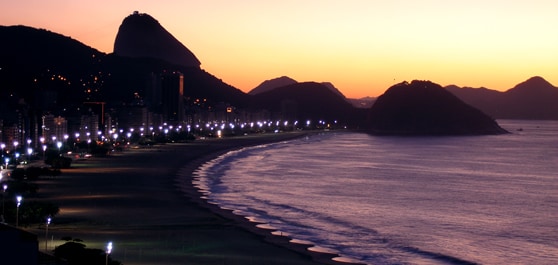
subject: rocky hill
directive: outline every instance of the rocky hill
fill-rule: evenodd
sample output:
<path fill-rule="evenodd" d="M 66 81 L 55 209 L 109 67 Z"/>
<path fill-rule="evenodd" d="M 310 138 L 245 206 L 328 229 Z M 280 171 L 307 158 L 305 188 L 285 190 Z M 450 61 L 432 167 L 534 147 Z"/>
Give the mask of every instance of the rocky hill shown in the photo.
<path fill-rule="evenodd" d="M 468 105 L 446 90 L 439 85 L 428 81 L 419 81 L 415 80 L 410 83 L 405 82 L 392 86 L 382 95 L 378 99 L 369 111 L 367 126 L 371 133 L 385 135 L 468 135 L 498 134 L 506 132 L 495 121 L 480 111 Z"/>
<path fill-rule="evenodd" d="M 144 57 L 160 59 L 176 65 L 199 68 L 201 63 L 192 52 L 163 27 L 154 18 L 147 14 L 140 13 L 136 11 L 131 15 L 125 18 L 119 28 L 114 45 L 114 54 L 121 56 L 140 58 Z"/>

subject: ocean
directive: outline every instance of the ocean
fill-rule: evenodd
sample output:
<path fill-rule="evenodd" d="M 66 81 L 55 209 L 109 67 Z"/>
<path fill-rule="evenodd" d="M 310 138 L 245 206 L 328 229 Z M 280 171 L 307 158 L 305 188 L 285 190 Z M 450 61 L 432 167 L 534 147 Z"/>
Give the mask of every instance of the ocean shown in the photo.
<path fill-rule="evenodd" d="M 194 184 L 201 189 L 209 201 L 275 230 L 274 234 L 288 235 L 297 242 L 314 244 L 313 250 L 339 254 L 341 261 L 354 261 L 370 264 L 558 264 L 558 121 L 528 121 L 498 120 L 499 124 L 512 133 L 503 135 L 481 136 L 413 137 L 372 136 L 364 133 L 344 132 L 325 132 L 294 140 L 248 148 L 231 152 L 207 163 L 197 170 Z"/>

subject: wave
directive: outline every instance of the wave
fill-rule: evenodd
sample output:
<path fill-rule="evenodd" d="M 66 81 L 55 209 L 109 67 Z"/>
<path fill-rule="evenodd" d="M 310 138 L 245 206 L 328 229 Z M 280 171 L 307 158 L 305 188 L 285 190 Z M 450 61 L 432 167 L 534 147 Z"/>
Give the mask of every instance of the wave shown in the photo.
<path fill-rule="evenodd" d="M 264 152 L 270 148 L 278 149 L 287 147 L 283 142 L 245 148 L 229 152 L 217 158 L 207 162 L 194 172 L 194 186 L 198 188 L 205 198 L 209 199 L 210 203 L 215 204 L 223 209 L 232 210 L 234 214 L 241 216 L 254 223 L 257 228 L 272 230 L 274 235 L 289 236 L 292 243 L 309 245 L 308 251 L 327 253 L 338 255 L 334 260 L 345 262 L 372 264 L 408 264 L 404 261 L 410 258 L 402 256 L 415 256 L 411 260 L 439 261 L 446 264 L 470 265 L 475 263 L 455 257 L 428 251 L 412 246 L 405 245 L 373 229 L 359 225 L 315 211 L 309 211 L 303 208 L 287 204 L 276 203 L 269 200 L 263 200 L 253 196 L 246 196 L 246 199 L 250 200 L 257 205 L 265 205 L 265 207 L 259 208 L 215 200 L 210 197 L 211 193 L 222 193 L 226 187 L 222 187 L 220 178 L 230 169 L 232 163 L 240 159 L 264 160 L 269 156 Z M 351 239 L 344 238 L 341 242 L 333 243 L 325 239 L 320 235 L 329 234 L 336 238 L 347 233 L 355 234 L 356 230 L 360 236 L 360 240 L 366 240 L 368 246 L 372 245 L 374 249 L 367 256 L 353 251 L 354 246 L 343 244 L 343 242 Z M 295 141 L 293 145 L 307 144 L 311 142 L 319 142 L 323 139 L 316 140 L 307 138 L 302 141 Z M 289 219 L 282 216 L 288 215 Z"/>

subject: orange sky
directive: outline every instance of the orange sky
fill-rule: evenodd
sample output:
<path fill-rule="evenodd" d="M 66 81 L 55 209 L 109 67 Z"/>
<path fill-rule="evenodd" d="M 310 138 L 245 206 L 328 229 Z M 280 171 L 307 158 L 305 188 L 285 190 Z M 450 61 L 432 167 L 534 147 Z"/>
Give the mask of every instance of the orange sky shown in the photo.
<path fill-rule="evenodd" d="M 114 39 L 122 20 L 136 10 L 150 15 L 193 52 L 202 63 L 201 67 L 226 82 L 246 92 L 265 80 L 285 75 L 299 81 L 330 81 L 348 97 L 378 96 L 395 83 L 412 79 L 430 80 L 439 84 L 478 87 L 483 86 L 504 91 L 537 74 L 558 87 L 558 0 L 471 0 L 467 1 L 415 0 L 304 0 L 263 1 L 259 0 L 158 1 L 144 0 L 92 1 L 48 0 L 0 0 L 0 25 L 23 25 L 42 28 L 71 37 L 103 52 L 112 53 Z"/>

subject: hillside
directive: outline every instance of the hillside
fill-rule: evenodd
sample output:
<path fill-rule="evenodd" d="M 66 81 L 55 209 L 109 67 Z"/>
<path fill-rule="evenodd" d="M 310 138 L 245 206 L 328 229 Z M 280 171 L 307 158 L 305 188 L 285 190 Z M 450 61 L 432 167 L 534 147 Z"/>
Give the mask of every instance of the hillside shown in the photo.
<path fill-rule="evenodd" d="M 308 119 L 339 120 L 350 120 L 355 121 L 361 118 L 355 108 L 342 97 L 323 84 L 314 82 L 303 82 L 276 88 L 272 90 L 254 95 L 254 108 L 267 109 L 273 112 L 277 112 L 290 113 L 288 118 L 303 121 Z"/>
<path fill-rule="evenodd" d="M 558 120 L 558 88 L 549 83 L 541 77 L 533 77 L 504 92 L 483 88 L 463 88 L 455 86 L 447 86 L 446 89 L 468 104 L 481 110 L 490 116 L 496 119 L 549 119 Z"/>
<path fill-rule="evenodd" d="M 468 105 L 437 84 L 427 81 L 419 81 L 415 80 L 410 83 L 404 82 L 393 86 L 380 96 L 369 111 L 367 125 L 371 133 L 385 135 L 470 135 L 497 134 L 505 132 L 495 121 L 480 111 Z"/>
<path fill-rule="evenodd" d="M 24 100 L 27 104 L 35 105 L 34 101 L 44 93 L 48 93 L 52 98 L 50 107 L 80 105 L 85 101 L 100 101 L 111 102 L 117 105 L 132 100 L 137 91 L 141 96 L 150 84 L 149 79 L 152 73 L 159 73 L 163 71 L 181 71 L 187 79 L 185 97 L 205 98 L 215 102 L 230 102 L 243 106 L 247 104 L 249 96 L 237 89 L 223 82 L 216 77 L 199 68 L 172 64 L 163 60 L 146 56 L 133 57 L 125 57 L 114 54 L 104 54 L 73 39 L 50 31 L 23 26 L 13 26 L 7 27 L 1 26 L 0 31 L 3 40 L 0 44 L 0 92 L 3 96 L 1 100 L 6 100 L 6 95 L 13 95 L 16 101 Z"/>
<path fill-rule="evenodd" d="M 289 77 L 285 76 L 280 77 L 264 81 L 256 87 L 249 91 L 248 94 L 253 95 L 255 95 L 261 93 L 268 92 L 276 88 L 277 88 L 298 83 L 297 81 Z"/>
<path fill-rule="evenodd" d="M 37 92 L 46 93 L 50 91 L 57 93 L 56 104 L 71 104 L 75 99 L 84 97 L 83 84 L 90 84 L 94 76 L 101 72 L 100 64 L 105 54 L 83 44 L 71 38 L 42 29 L 38 29 L 22 26 L 0 26 L 0 34 L 2 41 L 0 41 L 0 95 L 4 100 L 8 94 L 15 98 L 23 98 L 28 103 L 33 103 L 39 95 Z"/>

